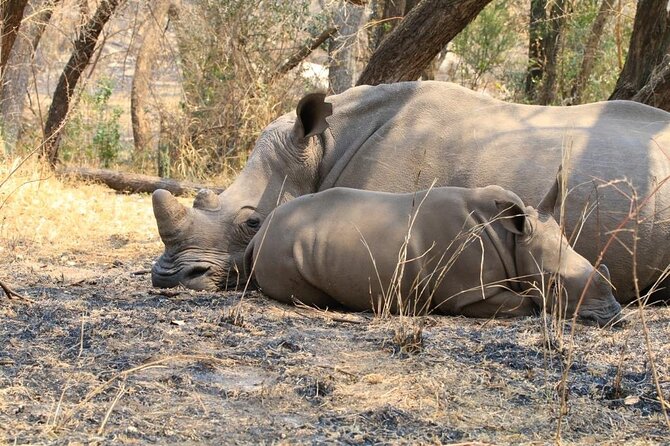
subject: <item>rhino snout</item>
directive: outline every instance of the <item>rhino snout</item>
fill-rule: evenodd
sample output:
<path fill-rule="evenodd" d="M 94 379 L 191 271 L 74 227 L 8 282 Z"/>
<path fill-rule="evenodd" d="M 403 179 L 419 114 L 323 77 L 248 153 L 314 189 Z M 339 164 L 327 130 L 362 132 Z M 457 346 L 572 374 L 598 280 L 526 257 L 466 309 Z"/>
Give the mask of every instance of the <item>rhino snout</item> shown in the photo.
<path fill-rule="evenodd" d="M 595 321 L 600 327 L 610 324 L 615 324 L 619 321 L 621 312 L 621 306 L 612 295 L 606 304 L 597 305 L 584 305 L 579 311 L 579 317 L 583 319 Z"/>
<path fill-rule="evenodd" d="M 193 264 L 182 267 L 176 270 L 163 268 L 159 263 L 155 263 L 152 269 L 152 286 L 160 288 L 170 288 L 182 285 L 188 288 L 198 290 L 213 290 L 217 289 L 216 282 L 211 274 L 212 270 L 211 265 L 203 264 Z"/>

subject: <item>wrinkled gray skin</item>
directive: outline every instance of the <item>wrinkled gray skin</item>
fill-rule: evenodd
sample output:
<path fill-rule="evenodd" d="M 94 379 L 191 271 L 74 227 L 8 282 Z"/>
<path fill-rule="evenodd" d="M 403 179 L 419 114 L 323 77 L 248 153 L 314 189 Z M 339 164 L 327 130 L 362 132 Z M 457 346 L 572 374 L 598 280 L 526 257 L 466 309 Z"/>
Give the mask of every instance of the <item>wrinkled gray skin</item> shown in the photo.
<path fill-rule="evenodd" d="M 558 302 L 560 310 L 571 317 L 583 299 L 577 314 L 603 325 L 619 314 L 621 308 L 613 296 L 606 267 L 601 265 L 601 274 L 584 258 L 571 248 L 549 210 L 553 210 L 558 188 L 553 188 L 537 209 L 526 207 L 516 194 L 496 186 L 472 189 L 445 187 L 415 193 L 395 194 L 338 188 L 298 198 L 277 208 L 267 219 L 246 250 L 245 268 L 266 295 L 285 303 L 297 302 L 322 308 L 341 306 L 357 311 L 388 309 L 393 313 L 422 314 L 428 311 L 473 317 L 528 316 L 544 305 L 543 296 L 548 296 L 547 308 L 550 312 Z M 561 283 L 562 299 L 555 299 L 551 283 Z"/>
<path fill-rule="evenodd" d="M 635 297 L 632 249 L 637 251 L 637 276 L 641 289 L 653 286 L 670 261 L 670 192 L 665 180 L 670 174 L 670 114 L 655 108 L 629 101 L 612 101 L 568 107 L 550 107 L 508 104 L 446 82 L 406 82 L 394 84 L 356 87 L 323 101 L 323 95 L 306 95 L 295 112 L 280 117 L 262 132 L 245 168 L 231 186 L 217 197 L 203 192 L 192 209 L 184 209 L 164 190 L 154 194 L 154 211 L 166 250 L 153 267 L 152 278 L 154 286 L 169 287 L 181 284 L 194 289 L 226 288 L 247 280 L 241 270 L 244 249 L 269 213 L 278 205 L 296 197 L 337 186 L 392 192 L 407 192 L 428 188 L 435 179 L 438 186 L 482 187 L 493 183 L 516 192 L 525 202 L 536 203 L 549 188 L 559 165 L 563 163 L 568 176 L 563 221 L 568 237 L 579 236 L 572 246 L 593 264 L 604 247 L 608 247 L 602 261 L 609 266 L 618 301 L 627 302 Z M 636 219 L 629 219 L 633 185 L 640 209 Z M 633 229 L 638 230 L 637 246 L 633 245 Z"/>

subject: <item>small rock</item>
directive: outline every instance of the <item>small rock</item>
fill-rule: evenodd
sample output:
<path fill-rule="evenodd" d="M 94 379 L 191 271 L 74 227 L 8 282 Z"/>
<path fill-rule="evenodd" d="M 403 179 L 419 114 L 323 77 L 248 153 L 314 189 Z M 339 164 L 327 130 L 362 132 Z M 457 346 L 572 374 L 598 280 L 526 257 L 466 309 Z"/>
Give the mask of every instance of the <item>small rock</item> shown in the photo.
<path fill-rule="evenodd" d="M 640 398 L 638 396 L 634 395 L 630 395 L 626 397 L 625 396 L 624 403 L 626 405 L 633 405 L 637 404 L 640 400 Z"/>

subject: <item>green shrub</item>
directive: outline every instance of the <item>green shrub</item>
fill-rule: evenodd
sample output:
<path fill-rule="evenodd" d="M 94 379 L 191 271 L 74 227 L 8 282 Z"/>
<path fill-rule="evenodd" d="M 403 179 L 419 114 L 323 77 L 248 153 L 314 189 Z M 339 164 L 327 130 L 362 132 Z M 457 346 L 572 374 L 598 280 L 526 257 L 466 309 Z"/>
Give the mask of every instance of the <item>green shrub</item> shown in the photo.
<path fill-rule="evenodd" d="M 108 78 L 102 78 L 96 83 L 93 91 L 83 91 L 76 107 L 65 126 L 62 134 L 61 149 L 62 156 L 64 161 L 75 161 L 88 164 L 98 164 L 106 168 L 111 167 L 118 159 L 124 147 L 121 141 L 120 125 L 119 121 L 122 114 L 122 110 L 109 104 L 114 85 L 112 80 Z"/>

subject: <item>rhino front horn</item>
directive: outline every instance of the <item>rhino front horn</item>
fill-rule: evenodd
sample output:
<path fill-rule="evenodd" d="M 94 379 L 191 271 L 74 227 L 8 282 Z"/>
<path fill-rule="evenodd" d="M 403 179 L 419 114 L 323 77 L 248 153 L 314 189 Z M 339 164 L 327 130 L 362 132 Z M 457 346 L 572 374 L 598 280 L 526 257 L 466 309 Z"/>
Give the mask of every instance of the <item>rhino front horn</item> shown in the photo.
<path fill-rule="evenodd" d="M 216 193 L 209 189 L 201 189 L 197 194 L 194 201 L 193 207 L 196 209 L 214 211 L 219 210 L 221 206 L 220 204 L 219 197 Z"/>
<path fill-rule="evenodd" d="M 154 215 L 156 219 L 159 233 L 164 242 L 168 238 L 173 237 L 182 226 L 188 215 L 188 209 L 180 203 L 177 200 L 168 190 L 158 189 L 152 194 L 152 200 Z"/>

